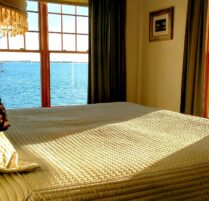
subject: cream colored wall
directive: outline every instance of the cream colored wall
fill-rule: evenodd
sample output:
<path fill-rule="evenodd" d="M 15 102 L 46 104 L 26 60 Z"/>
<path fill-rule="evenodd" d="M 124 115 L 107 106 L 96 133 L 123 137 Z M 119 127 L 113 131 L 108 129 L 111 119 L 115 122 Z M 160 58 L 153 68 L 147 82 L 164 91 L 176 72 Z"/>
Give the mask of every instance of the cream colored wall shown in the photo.
<path fill-rule="evenodd" d="M 181 79 L 183 59 L 183 52 L 185 28 L 186 18 L 187 0 L 137 0 L 127 0 L 127 100 L 150 106 L 168 109 L 176 111 L 179 111 L 180 103 L 181 83 Z M 174 39 L 165 41 L 149 42 L 149 12 L 169 7 L 174 5 Z M 133 21 L 133 25 L 130 25 L 131 21 Z M 137 15 L 138 19 L 134 20 Z M 135 55 L 137 51 L 137 56 Z"/>
<path fill-rule="evenodd" d="M 138 42 L 140 38 L 139 37 L 139 7 L 139 0 L 127 0 L 127 5 L 126 32 L 126 42 L 127 40 L 126 47 L 127 51 L 126 52 L 127 73 L 127 101 L 132 102 L 136 102 L 137 100 L 137 72 L 136 74 L 139 65 L 138 62 L 139 49 Z"/>
<path fill-rule="evenodd" d="M 141 91 L 138 90 L 137 93 L 141 93 L 141 103 L 147 105 L 157 107 L 164 108 L 176 111 L 179 111 L 180 105 L 181 83 L 182 70 L 183 60 L 183 56 L 184 40 L 186 20 L 187 0 L 144 0 L 141 9 L 143 13 L 143 20 L 141 20 L 142 26 L 142 43 L 141 48 L 142 52 L 141 73 Z M 149 33 L 149 12 L 160 9 L 169 7 L 174 5 L 174 36 L 173 40 L 150 42 L 148 37 Z"/>

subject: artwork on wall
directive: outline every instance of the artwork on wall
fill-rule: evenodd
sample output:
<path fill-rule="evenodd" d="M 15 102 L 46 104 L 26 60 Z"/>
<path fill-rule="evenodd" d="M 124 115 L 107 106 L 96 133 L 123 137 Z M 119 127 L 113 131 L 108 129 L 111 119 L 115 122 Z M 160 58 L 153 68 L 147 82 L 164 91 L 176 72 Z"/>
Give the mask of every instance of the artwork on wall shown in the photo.
<path fill-rule="evenodd" d="M 150 12 L 149 17 L 149 41 L 168 40 L 173 39 L 173 21 L 174 11 L 174 7 L 170 7 L 170 8 L 163 9 L 156 11 Z"/>

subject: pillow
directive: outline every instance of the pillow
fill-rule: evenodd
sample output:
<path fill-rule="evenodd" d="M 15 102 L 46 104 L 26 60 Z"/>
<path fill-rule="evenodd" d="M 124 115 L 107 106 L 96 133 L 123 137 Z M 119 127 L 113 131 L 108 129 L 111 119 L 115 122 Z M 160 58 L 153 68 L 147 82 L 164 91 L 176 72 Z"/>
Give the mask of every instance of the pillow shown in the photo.
<path fill-rule="evenodd" d="M 19 172 L 31 171 L 39 167 L 39 165 L 38 164 L 29 162 L 21 161 L 18 160 L 18 154 L 13 146 L 4 134 L 3 132 L 0 132 L 0 173 L 4 173 Z"/>

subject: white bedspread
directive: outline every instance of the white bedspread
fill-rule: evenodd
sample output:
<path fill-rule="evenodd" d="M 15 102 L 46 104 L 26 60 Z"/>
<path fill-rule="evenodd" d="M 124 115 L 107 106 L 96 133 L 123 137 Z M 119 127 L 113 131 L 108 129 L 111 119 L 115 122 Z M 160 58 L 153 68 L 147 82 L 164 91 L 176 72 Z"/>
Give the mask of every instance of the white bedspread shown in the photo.
<path fill-rule="evenodd" d="M 152 200 L 181 198 L 181 200 L 209 197 L 209 120 L 184 115 L 173 112 L 145 107 L 129 103 L 111 103 L 85 106 L 77 106 L 46 109 L 14 110 L 7 111 L 12 126 L 6 133 L 8 137 L 18 152 L 20 159 L 37 163 L 42 167 L 35 172 L 20 174 L 32 192 L 28 199 L 35 200 L 94 200 L 98 199 L 109 200 Z"/>

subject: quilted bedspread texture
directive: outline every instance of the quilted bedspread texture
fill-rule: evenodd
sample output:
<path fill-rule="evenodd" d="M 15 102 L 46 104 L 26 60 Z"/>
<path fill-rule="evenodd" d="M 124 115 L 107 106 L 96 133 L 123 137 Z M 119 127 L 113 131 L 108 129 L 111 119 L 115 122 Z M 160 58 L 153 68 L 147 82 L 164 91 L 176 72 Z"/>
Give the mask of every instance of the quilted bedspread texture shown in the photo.
<path fill-rule="evenodd" d="M 131 200 L 196 200 L 209 199 L 209 120 L 181 114 L 174 112 L 146 107 L 130 103 L 110 103 L 106 104 L 97 104 L 85 106 L 74 106 L 39 109 L 9 110 L 8 114 L 12 127 L 5 133 L 17 151 L 21 160 L 31 161 L 39 164 L 40 168 L 33 172 L 18 174 L 0 175 L 0 184 L 6 176 L 10 179 L 14 177 L 24 183 L 27 194 L 24 199 L 29 200 Z"/>

